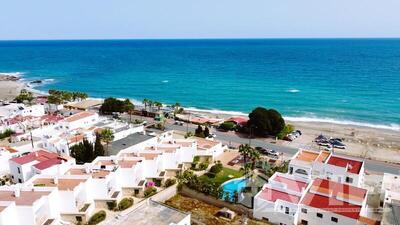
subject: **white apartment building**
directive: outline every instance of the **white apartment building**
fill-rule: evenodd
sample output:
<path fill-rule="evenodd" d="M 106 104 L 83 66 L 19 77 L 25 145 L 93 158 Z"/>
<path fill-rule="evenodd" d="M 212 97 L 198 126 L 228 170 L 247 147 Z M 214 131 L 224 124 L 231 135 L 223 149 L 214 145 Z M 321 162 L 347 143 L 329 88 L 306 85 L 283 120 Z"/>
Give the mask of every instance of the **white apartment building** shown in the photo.
<path fill-rule="evenodd" d="M 353 186 L 329 180 L 317 178 L 312 183 L 308 189 L 307 192 L 301 200 L 299 206 L 300 209 L 298 223 L 304 225 L 319 225 L 323 224 L 330 225 L 352 225 L 371 224 L 371 219 L 366 217 L 367 211 L 366 201 L 367 199 L 367 190 Z"/>
<path fill-rule="evenodd" d="M 64 173 L 70 166 L 75 164 L 75 159 L 68 157 L 62 157 L 57 154 L 43 150 L 37 150 L 22 156 L 9 159 L 9 169 L 11 176 L 12 180 L 16 183 L 22 183 L 26 181 L 32 177 L 36 174 L 55 174 Z"/>
<path fill-rule="evenodd" d="M 47 188 L 47 189 L 32 187 L 29 188 L 16 185 L 9 187 L 0 187 L 0 225 L 32 225 L 53 224 L 57 224 L 60 220 L 60 209 L 57 203 L 59 202 L 58 191 L 56 188 Z"/>
<path fill-rule="evenodd" d="M 289 167 L 289 173 L 304 177 L 304 178 L 311 179 L 319 178 L 332 180 L 340 183 L 344 183 L 356 186 L 360 188 L 364 180 L 364 162 L 360 160 L 349 157 L 339 156 L 326 151 L 322 151 L 318 152 L 314 151 L 300 149 L 293 157 L 290 162 Z"/>
<path fill-rule="evenodd" d="M 308 185 L 308 180 L 294 175 L 275 173 L 263 187 L 261 191 L 254 197 L 254 201 L 253 214 L 254 218 L 275 224 L 288 225 L 297 224 L 297 220 L 299 204 L 300 201 L 305 192 Z"/>

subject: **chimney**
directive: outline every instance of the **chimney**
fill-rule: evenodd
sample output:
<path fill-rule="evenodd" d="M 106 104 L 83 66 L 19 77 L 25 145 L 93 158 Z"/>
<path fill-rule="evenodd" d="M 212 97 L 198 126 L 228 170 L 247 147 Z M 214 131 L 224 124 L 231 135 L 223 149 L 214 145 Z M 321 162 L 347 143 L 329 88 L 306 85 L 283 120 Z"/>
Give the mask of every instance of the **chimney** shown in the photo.
<path fill-rule="evenodd" d="M 85 173 L 88 174 L 90 173 L 90 170 L 89 165 L 85 165 Z"/>
<path fill-rule="evenodd" d="M 20 186 L 17 184 L 16 186 L 15 184 L 14 195 L 16 198 L 20 197 Z"/>
<path fill-rule="evenodd" d="M 35 157 L 39 157 L 39 155 L 37 151 L 35 151 Z"/>
<path fill-rule="evenodd" d="M 58 184 L 58 176 L 55 176 L 54 179 L 54 184 Z"/>

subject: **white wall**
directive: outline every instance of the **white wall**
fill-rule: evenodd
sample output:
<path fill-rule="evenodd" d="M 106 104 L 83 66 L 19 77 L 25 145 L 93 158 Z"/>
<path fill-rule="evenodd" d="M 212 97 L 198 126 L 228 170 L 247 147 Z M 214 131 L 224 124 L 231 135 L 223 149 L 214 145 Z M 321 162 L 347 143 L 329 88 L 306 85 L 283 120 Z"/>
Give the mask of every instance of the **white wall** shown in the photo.
<path fill-rule="evenodd" d="M 319 209 L 307 206 L 301 205 L 300 207 L 299 214 L 299 218 L 298 222 L 301 223 L 302 219 L 308 221 L 308 225 L 355 225 L 357 224 L 357 220 L 347 217 L 346 217 L 333 213 Z M 338 218 L 338 222 L 333 222 L 331 221 L 331 217 L 333 217 Z M 321 213 L 323 214 L 323 218 L 321 218 L 317 217 L 317 213 Z M 307 209 L 307 213 L 305 213 L 301 212 L 302 207 L 303 208 Z"/>

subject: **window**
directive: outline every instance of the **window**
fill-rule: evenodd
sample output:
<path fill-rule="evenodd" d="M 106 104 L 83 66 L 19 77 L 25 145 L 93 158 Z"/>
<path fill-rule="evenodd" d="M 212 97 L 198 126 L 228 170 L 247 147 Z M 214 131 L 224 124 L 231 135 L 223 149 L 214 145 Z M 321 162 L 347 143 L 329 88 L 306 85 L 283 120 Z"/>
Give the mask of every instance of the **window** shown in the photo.
<path fill-rule="evenodd" d="M 302 213 L 307 214 L 307 209 L 303 208 L 301 210 Z"/>
<path fill-rule="evenodd" d="M 19 175 L 21 172 L 19 167 L 17 168 L 18 170 Z"/>
<path fill-rule="evenodd" d="M 294 172 L 296 173 L 304 175 L 308 175 L 307 171 L 303 169 L 298 169 Z"/>
<path fill-rule="evenodd" d="M 289 207 L 285 207 L 285 214 L 289 214 Z"/>
<path fill-rule="evenodd" d="M 308 225 L 308 221 L 304 220 L 301 220 L 301 224 L 304 225 Z"/>
<path fill-rule="evenodd" d="M 331 217 L 331 221 L 337 223 L 338 223 L 338 218 L 334 217 Z"/>
<path fill-rule="evenodd" d="M 80 216 L 76 216 L 76 221 L 81 222 L 82 221 L 82 217 Z"/>
<path fill-rule="evenodd" d="M 20 179 L 17 180 L 19 181 L 17 182 L 22 183 L 22 180 Z"/>
<path fill-rule="evenodd" d="M 267 222 L 269 222 L 269 219 L 264 217 L 261 219 Z"/>
<path fill-rule="evenodd" d="M 323 218 L 323 214 L 319 213 L 317 213 L 317 217 L 322 218 Z"/>
<path fill-rule="evenodd" d="M 346 177 L 346 182 L 349 183 L 353 183 L 353 178 L 349 177 Z"/>
<path fill-rule="evenodd" d="M 290 167 L 290 171 L 289 169 L 290 172 L 288 173 L 293 174 L 293 167 Z"/>

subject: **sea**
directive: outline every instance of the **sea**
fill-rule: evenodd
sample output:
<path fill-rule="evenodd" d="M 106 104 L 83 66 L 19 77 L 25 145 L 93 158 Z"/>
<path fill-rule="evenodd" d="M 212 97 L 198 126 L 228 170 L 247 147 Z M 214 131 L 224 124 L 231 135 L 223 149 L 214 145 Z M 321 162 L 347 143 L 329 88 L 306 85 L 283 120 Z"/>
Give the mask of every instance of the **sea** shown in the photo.
<path fill-rule="evenodd" d="M 400 39 L 216 39 L 204 40 L 108 40 L 0 41 L 0 73 L 16 74 L 27 82 L 40 79 L 45 82 L 33 88 L 44 92 L 50 89 L 55 89 L 87 92 L 91 97 L 100 98 L 112 97 L 129 98 L 138 103 L 145 98 L 168 104 L 177 102 L 186 107 L 218 113 L 247 114 L 256 107 L 274 108 L 283 114 L 285 118 L 295 121 L 316 121 L 367 126 L 389 129 L 400 131 Z"/>

